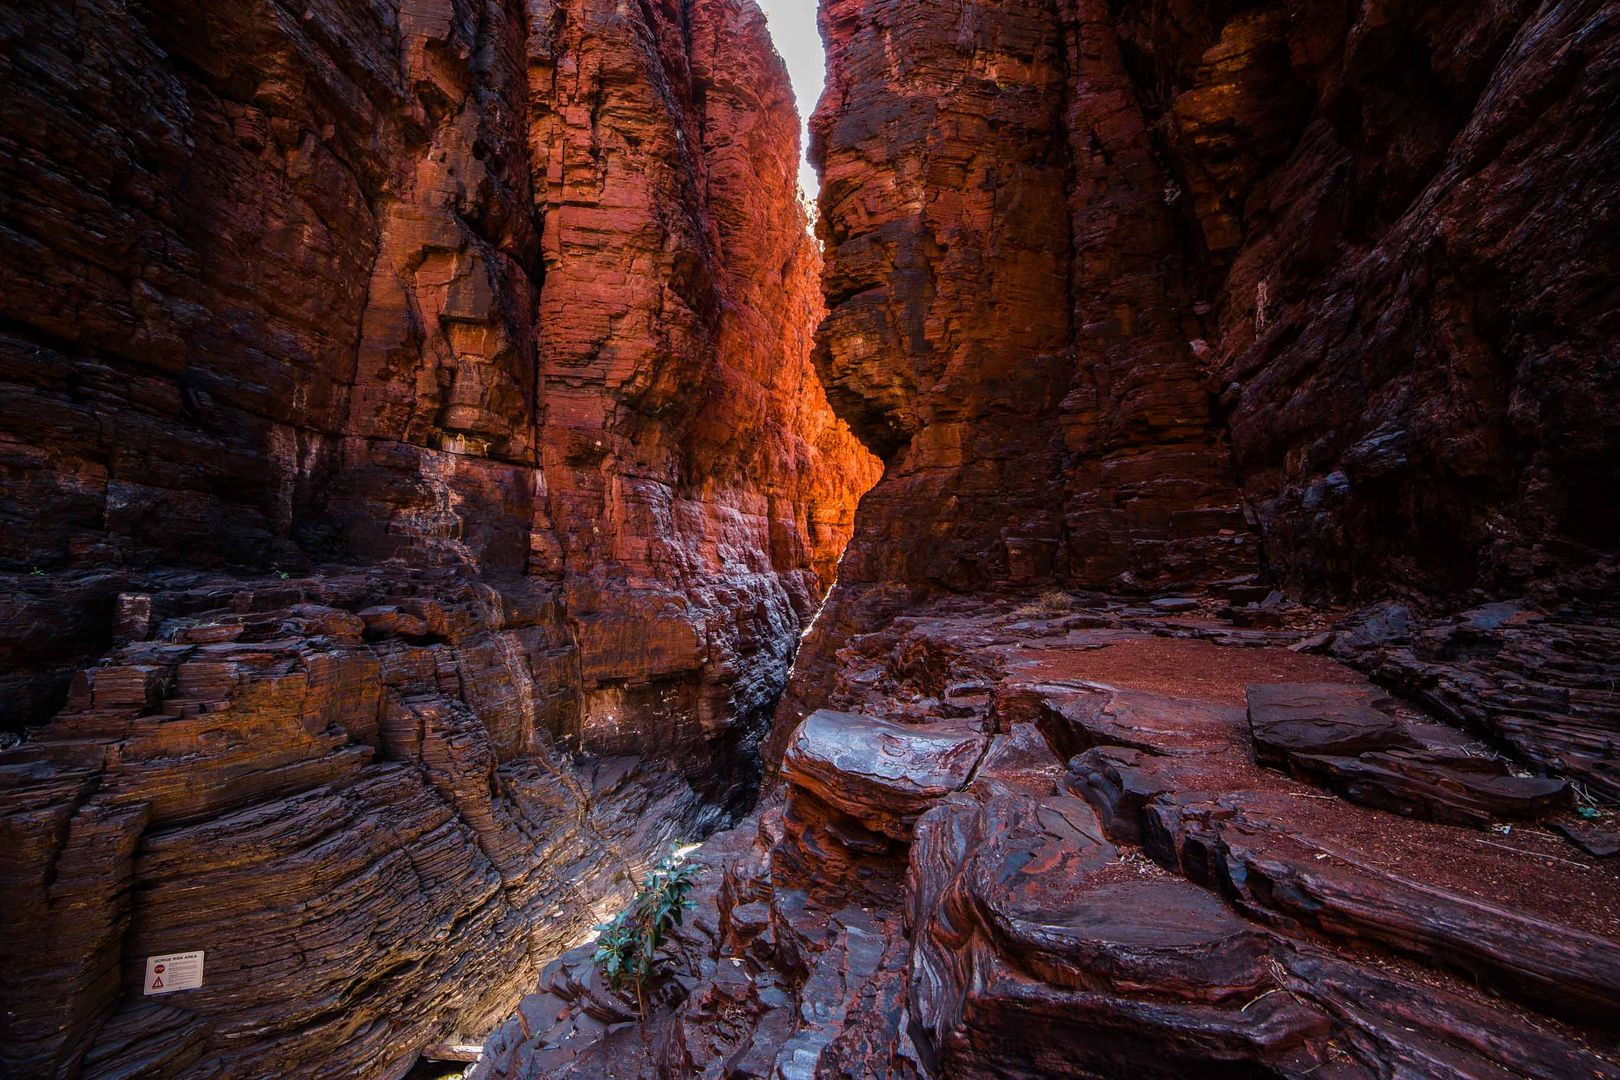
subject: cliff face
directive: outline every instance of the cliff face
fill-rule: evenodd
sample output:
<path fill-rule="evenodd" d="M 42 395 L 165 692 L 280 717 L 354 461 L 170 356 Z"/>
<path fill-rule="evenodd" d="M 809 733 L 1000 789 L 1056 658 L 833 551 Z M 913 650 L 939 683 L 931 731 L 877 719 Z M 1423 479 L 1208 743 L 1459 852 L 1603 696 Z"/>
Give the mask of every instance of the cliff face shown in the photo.
<path fill-rule="evenodd" d="M 1580 493 L 1614 483 L 1616 376 L 1607 355 L 1615 253 L 1602 241 L 1617 177 L 1602 4 L 1089 3 L 893 4 L 832 0 L 823 6 L 832 81 L 812 126 L 822 168 L 829 308 L 816 358 L 836 406 L 894 467 L 873 496 L 844 578 L 961 588 L 1048 580 L 1109 587 L 1205 580 L 1253 562 L 1253 543 L 1237 509 L 1237 486 L 1279 582 L 1318 599 L 1383 596 L 1391 585 L 1456 599 L 1477 588 L 1500 592 L 1614 556 L 1616 521 Z"/>
<path fill-rule="evenodd" d="M 1308 599 L 1367 601 L 1393 596 L 1406 604 L 1334 642 L 1335 651 L 1453 722 L 1485 733 L 1534 767 L 1573 777 L 1610 798 L 1620 795 L 1620 718 L 1607 690 L 1620 648 L 1614 603 L 1620 530 L 1611 502 L 1589 497 L 1620 480 L 1620 374 L 1610 336 L 1620 312 L 1614 285 L 1620 258 L 1607 238 L 1620 185 L 1620 120 L 1612 110 L 1620 39 L 1612 5 L 1592 3 L 1411 4 L 1237 6 L 1216 18 L 1196 5 L 1128 6 L 1114 24 L 1137 76 L 1137 96 L 1185 193 L 1180 201 L 1212 283 L 1211 363 L 1244 492 L 1277 580 Z"/>
<path fill-rule="evenodd" d="M 1607 104 L 1613 89 L 1613 15 L 1600 3 L 1325 5 L 1240 8 L 1216 20 L 1176 3 L 1132 12 L 1118 29 L 1145 78 L 1140 95 L 1185 188 L 1184 206 L 1217 277 L 1212 357 L 1246 493 L 1264 529 L 1268 558 L 1283 579 L 1319 596 L 1378 596 L 1391 584 L 1449 598 L 1523 590 L 1535 581 L 1612 561 L 1619 532 L 1611 507 L 1594 505 L 1584 492 L 1615 483 L 1617 376 L 1607 338 L 1616 314 L 1613 246 L 1604 242 L 1620 168 L 1620 127 Z"/>
<path fill-rule="evenodd" d="M 496 1030 L 475 1076 L 1535 1076 L 1620 1076 L 1617 815 L 1576 799 L 1620 797 L 1616 540 L 1615 194 L 1620 186 L 1620 21 L 1607 0 L 823 0 L 830 89 L 812 124 L 823 175 L 821 268 L 794 197 L 794 125 L 784 77 L 750 0 L 104 2 L 0 12 L 0 476 L 0 653 L 7 723 L 52 722 L 0 756 L 0 889 L 20 928 L 5 944 L 0 1063 L 50 1075 L 398 1075 L 426 1043 Z M 837 573 L 838 586 L 805 639 L 765 757 L 777 774 L 759 810 L 703 846 L 697 908 L 644 995 L 610 988 L 580 942 L 652 852 L 734 820 L 753 788 L 753 752 L 805 621 Z M 205 949 L 203 989 L 147 997 L 146 956 Z M 1307 612 L 1291 598 L 1377 605 Z"/>
<path fill-rule="evenodd" d="M 1620 12 L 1605 0 L 1227 0 L 822 0 L 830 86 L 815 119 L 829 311 L 815 353 L 831 402 L 888 466 L 862 505 L 837 586 L 806 640 L 771 737 L 776 780 L 755 816 L 702 846 L 696 910 L 644 994 L 612 989 L 585 949 L 564 954 L 486 1045 L 477 1080 L 533 1076 L 1150 1077 L 1620 1076 L 1620 877 L 1620 700 L 1613 505 L 1590 497 L 1617 479 L 1613 207 L 1620 190 Z"/>
<path fill-rule="evenodd" d="M 642 5 L 504 0 L 226 5 L 163 0 L 59 9 L 13 4 L 0 18 L 6 69 L 0 100 L 0 548 L 4 725 L 53 722 L 1 758 L 7 908 L 41 931 L 8 946 L 8 961 L 30 972 L 3 990 L 7 1067 L 95 1071 L 138 1054 L 153 1067 L 234 1075 L 393 1074 L 428 1041 L 482 1031 L 660 843 L 710 827 L 749 793 L 750 757 L 805 621 L 825 592 L 875 464 L 828 408 L 807 357 L 823 305 L 796 191 L 797 127 L 785 73 L 749 0 Z M 142 997 L 146 955 L 206 949 L 206 988 L 178 997 Z"/>
<path fill-rule="evenodd" d="M 1434 614 L 1517 597 L 1555 618 L 1572 599 L 1586 612 L 1612 594 L 1619 533 L 1607 503 L 1585 495 L 1615 483 L 1617 379 L 1607 329 L 1615 317 L 1615 252 L 1604 240 L 1617 178 L 1610 15 L 1603 4 L 1147 3 L 872 4 L 825 4 L 832 81 L 814 122 L 814 148 L 826 171 L 823 205 L 829 309 L 815 356 L 833 401 L 891 467 L 865 503 L 837 593 L 807 646 L 785 727 L 823 702 L 837 642 L 881 624 L 920 594 L 1060 585 L 1140 592 L 1247 576 L 1306 600 L 1351 603 L 1397 598 Z M 1358 659 L 1469 723 L 1491 728 L 1539 763 L 1610 782 L 1613 730 L 1569 715 L 1570 694 L 1603 674 L 1559 645 L 1566 630 L 1538 622 L 1528 668 L 1578 666 L 1578 686 L 1544 685 L 1514 705 L 1502 679 L 1443 666 L 1513 646 L 1500 635 L 1469 645 L 1465 628 Z"/>
<path fill-rule="evenodd" d="M 1169 583 L 1254 568 L 1254 545 L 1238 508 L 1236 486 L 1195 348 L 1197 292 L 1145 122 L 1130 106 L 1130 84 L 1114 41 L 1052 4 L 871 4 L 852 1 L 824 5 L 832 81 L 813 122 L 814 150 L 825 172 L 822 202 L 830 314 L 818 338 L 817 362 L 836 405 L 892 466 L 870 501 L 841 579 L 856 586 L 886 581 L 961 590 L 1059 579 L 1097 586 Z"/>
<path fill-rule="evenodd" d="M 816 363 L 836 408 L 889 463 L 884 478 L 867 499 L 834 596 L 806 647 L 778 735 L 823 701 L 837 644 L 931 594 L 1066 584 L 1129 591 L 1253 574 L 1260 565 L 1206 368 L 1200 266 L 1164 193 L 1172 180 L 1134 95 L 1117 39 L 1091 10 L 1050 3 L 897 5 L 834 0 L 821 9 L 829 51 L 829 87 L 812 122 L 812 151 L 823 167 L 822 218 L 829 314 L 818 336 Z"/>

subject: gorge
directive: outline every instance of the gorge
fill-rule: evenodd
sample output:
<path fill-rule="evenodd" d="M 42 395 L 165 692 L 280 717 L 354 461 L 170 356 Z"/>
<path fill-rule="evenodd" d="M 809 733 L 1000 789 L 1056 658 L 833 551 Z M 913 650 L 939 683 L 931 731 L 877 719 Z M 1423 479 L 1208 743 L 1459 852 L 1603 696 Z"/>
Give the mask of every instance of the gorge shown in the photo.
<path fill-rule="evenodd" d="M 50 1077 L 399 1077 L 465 1043 L 468 1077 L 1620 1077 L 1620 421 L 1620 4 L 1599 0 L 820 0 L 828 87 L 808 125 L 821 188 L 813 229 L 799 198 L 799 113 L 755 0 L 23 0 L 0 14 L 0 892 L 13 925 L 0 954 L 0 1073 Z M 700 883 L 646 993 L 608 985 L 588 938 L 671 845 L 687 846 Z M 198 987 L 153 987 L 153 958 L 203 953 Z"/>

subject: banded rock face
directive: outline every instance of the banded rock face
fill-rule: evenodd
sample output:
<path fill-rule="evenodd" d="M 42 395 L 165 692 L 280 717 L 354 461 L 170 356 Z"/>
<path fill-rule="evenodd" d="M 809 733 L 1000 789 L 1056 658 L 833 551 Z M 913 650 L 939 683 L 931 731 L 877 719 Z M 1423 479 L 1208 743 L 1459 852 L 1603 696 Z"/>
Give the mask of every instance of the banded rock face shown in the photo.
<path fill-rule="evenodd" d="M 398 1074 L 429 1041 L 478 1036 L 667 839 L 709 830 L 751 796 L 753 752 L 803 626 L 827 588 L 876 464 L 831 411 L 810 366 L 820 263 L 797 200 L 797 126 L 786 76 L 751 0 L 644 5 L 502 0 L 155 2 L 9 6 L 0 17 L 0 478 L 0 719 L 8 730 L 52 721 L 2 757 L 6 906 L 39 932 L 8 946 L 33 974 L 4 990 L 4 1066 L 47 1074 L 194 1067 L 199 1075 Z M 205 990 L 143 1000 L 136 969 L 147 953 L 207 947 Z"/>
<path fill-rule="evenodd" d="M 1106 3 L 1102 0 L 902 3 L 826 0 L 821 13 L 830 53 L 830 87 L 814 120 L 814 153 L 822 165 L 829 312 L 816 357 L 836 407 L 893 466 L 870 502 L 843 580 L 958 589 L 1059 580 L 1092 588 L 1211 579 L 1253 546 L 1238 512 L 1237 486 L 1281 584 L 1319 598 L 1381 597 L 1393 586 L 1444 598 L 1521 589 L 1557 574 L 1611 572 L 1619 534 L 1610 504 L 1585 495 L 1614 485 L 1616 377 L 1608 344 L 1616 254 L 1607 239 L 1620 178 L 1613 111 L 1615 28 L 1602 0 L 1455 5 L 1433 2 Z"/>
<path fill-rule="evenodd" d="M 892 466 L 871 499 L 841 579 L 855 588 L 885 582 L 958 590 L 1063 579 L 1098 586 L 1187 580 L 1253 567 L 1254 551 L 1191 334 L 1197 295 L 1145 122 L 1130 107 L 1131 84 L 1116 43 L 1088 12 L 1046 2 L 901 4 L 835 0 L 821 9 L 830 51 L 830 85 L 814 120 L 813 152 L 823 166 L 822 216 L 829 315 L 818 339 L 817 362 L 835 405 Z"/>
<path fill-rule="evenodd" d="M 815 122 L 829 310 L 815 356 L 833 404 L 888 466 L 862 507 L 836 590 L 808 637 L 770 742 L 780 778 L 755 820 L 704 845 L 700 915 L 677 934 L 643 1013 L 603 984 L 585 949 L 563 956 L 488 1045 L 474 1076 L 1088 1077 L 1620 1076 L 1615 1033 L 1618 893 L 1609 809 L 1584 824 L 1567 804 L 1571 790 L 1612 796 L 1619 759 L 1613 505 L 1589 496 L 1614 484 L 1613 232 L 1620 24 L 1604 0 L 1451 4 L 1427 0 L 821 0 L 830 82 Z M 1291 607 L 1291 599 L 1385 603 L 1354 614 Z"/>
<path fill-rule="evenodd" d="M 1450 782 L 1426 790 L 1449 814 L 1299 769 L 1297 780 L 1265 766 L 1273 751 L 1252 741 L 1250 715 L 1290 700 L 1297 715 L 1379 699 L 1378 691 L 1345 665 L 1281 647 L 1287 637 L 1108 604 L 1038 620 L 953 597 L 847 642 L 829 694 L 837 711 L 816 712 L 791 742 L 780 785 L 755 817 L 700 847 L 697 908 L 662 954 L 664 969 L 640 994 L 607 986 L 588 946 L 563 955 L 486 1046 L 475 1079 L 705 1076 L 902 1077 L 1250 1077 L 1521 1076 L 1561 1080 L 1620 1076 L 1620 1048 L 1608 1020 L 1620 998 L 1616 869 L 1517 815 L 1510 835 L 1428 821 L 1476 819 L 1478 792 Z M 1566 824 L 1576 815 L 1543 806 Z"/>
<path fill-rule="evenodd" d="M 67 708 L 40 735 L 0 757 L 7 906 L 21 928 L 6 947 L 19 976 L 6 991 L 6 1068 L 60 1075 L 124 1075 L 133 1066 L 209 1077 L 309 1074 L 331 1064 L 358 1075 L 399 1075 L 428 1043 L 485 1029 L 510 1008 L 513 988 L 586 933 L 598 908 L 622 890 L 621 873 L 670 841 L 704 832 L 721 816 L 676 770 L 628 757 L 574 759 L 548 729 L 579 697 L 578 677 L 545 678 L 548 663 L 566 672 L 573 655 L 549 601 L 515 584 L 502 591 L 452 575 L 397 572 L 383 575 L 324 576 L 249 592 L 240 582 L 200 586 L 159 597 L 163 621 L 154 640 L 129 644 L 77 679 Z M 165 996 L 145 995 L 146 956 L 203 950 L 203 988 Z"/>
<path fill-rule="evenodd" d="M 829 311 L 815 354 L 833 403 L 891 466 L 864 506 L 836 593 L 809 639 L 781 715 L 788 728 L 824 704 L 837 648 L 931 594 L 1073 587 L 1140 593 L 1261 576 L 1253 587 L 1311 601 L 1408 603 L 1415 641 L 1436 637 L 1458 609 L 1519 600 L 1526 614 L 1477 652 L 1460 643 L 1408 657 L 1379 644 L 1340 652 L 1536 763 L 1608 792 L 1620 743 L 1617 704 L 1605 686 L 1616 656 L 1567 657 L 1612 637 L 1619 529 L 1606 499 L 1616 475 L 1615 246 L 1606 240 L 1620 183 L 1615 97 L 1620 33 L 1602 0 L 1455 5 L 1433 2 L 1106 3 L 1102 0 L 901 3 L 827 0 L 821 10 L 830 53 L 829 90 L 814 120 L 814 151 L 825 169 L 822 212 Z"/>

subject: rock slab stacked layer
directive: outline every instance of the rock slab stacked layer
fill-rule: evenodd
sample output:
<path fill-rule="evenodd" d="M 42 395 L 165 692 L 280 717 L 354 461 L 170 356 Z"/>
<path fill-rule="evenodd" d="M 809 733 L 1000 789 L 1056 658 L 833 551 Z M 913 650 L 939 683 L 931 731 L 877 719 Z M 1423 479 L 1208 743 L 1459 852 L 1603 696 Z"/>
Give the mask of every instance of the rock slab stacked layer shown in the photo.
<path fill-rule="evenodd" d="M 1560 1078 L 1620 1076 L 1620 1046 L 1606 1021 L 1620 1001 L 1620 953 L 1614 945 L 1620 878 L 1546 829 L 1522 822 L 1496 835 L 1369 808 L 1283 776 L 1255 760 L 1245 699 L 1294 703 L 1288 724 L 1334 700 L 1348 713 L 1379 695 L 1348 667 L 1287 649 L 1267 635 L 1113 608 L 1035 620 L 956 600 L 846 643 L 831 695 L 839 711 L 818 713 L 792 738 L 781 790 L 755 819 L 705 845 L 695 856 L 705 872 L 692 925 L 678 932 L 641 1012 L 629 992 L 612 993 L 585 948 L 563 956 L 487 1046 L 473 1077 L 829 1076 L 1083 1078 L 1141 1076 Z M 942 768 L 941 745 L 961 745 L 966 730 L 985 748 L 970 770 Z M 1366 717 L 1354 740 L 1391 730 Z"/>
<path fill-rule="evenodd" d="M 51 723 L 0 758 L 5 906 L 26 930 L 7 955 L 30 973 L 0 988 L 0 1072 L 396 1076 L 427 1043 L 479 1037 L 658 846 L 708 830 L 751 798 L 754 752 L 802 628 L 827 588 L 875 463 L 831 412 L 810 367 L 819 260 L 797 199 L 797 124 L 787 77 L 751 0 L 652 5 L 478 0 L 7 5 L 0 20 L 0 728 Z M 136 975 L 147 954 L 206 948 L 204 989 L 145 1000 Z"/>

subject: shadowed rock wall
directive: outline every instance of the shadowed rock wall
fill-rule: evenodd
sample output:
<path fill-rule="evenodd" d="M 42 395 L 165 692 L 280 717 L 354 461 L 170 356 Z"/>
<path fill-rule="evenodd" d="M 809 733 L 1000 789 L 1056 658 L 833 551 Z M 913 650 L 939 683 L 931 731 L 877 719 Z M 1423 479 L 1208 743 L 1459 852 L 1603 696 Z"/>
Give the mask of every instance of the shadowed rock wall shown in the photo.
<path fill-rule="evenodd" d="M 563 954 L 485 1046 L 476 1079 L 725 1076 L 953 1078 L 1618 1076 L 1620 852 L 1620 612 L 1614 608 L 1615 485 L 1614 212 L 1620 117 L 1620 5 L 1600 0 L 1198 0 L 821 0 L 832 71 L 816 120 L 829 309 L 815 355 L 832 402 L 888 466 L 864 502 L 836 587 L 805 642 L 771 737 L 776 779 L 754 816 L 699 848 L 693 914 L 663 945 L 664 973 L 617 990 L 585 947 Z"/>
<path fill-rule="evenodd" d="M 1589 498 L 1617 481 L 1614 249 L 1605 239 L 1619 182 L 1614 13 L 1606 3 L 1116 3 L 1052 0 L 957 4 L 829 0 L 821 10 L 831 56 L 830 87 L 814 120 L 814 151 L 826 170 L 822 201 L 829 311 L 815 355 L 833 403 L 891 466 L 865 504 L 837 591 L 804 655 L 807 712 L 839 641 L 878 624 L 922 594 L 1061 585 L 1120 590 L 1166 589 L 1253 573 L 1306 600 L 1367 601 L 1395 596 L 1450 611 L 1504 596 L 1601 604 L 1612 587 L 1619 531 L 1608 500 Z"/>
<path fill-rule="evenodd" d="M 750 0 L 652 4 L 483 0 L 153 3 L 7 6 L 0 128 L 0 717 L 8 729 L 56 719 L 0 759 L 6 909 L 19 914 L 6 962 L 30 973 L 4 990 L 4 1063 L 52 1075 L 140 1060 L 201 1075 L 399 1074 L 427 1041 L 477 1035 L 624 886 L 620 876 L 673 836 L 703 832 L 749 796 L 752 753 L 806 620 L 827 588 L 875 464 L 828 408 L 807 357 L 820 305 L 817 256 L 796 198 L 797 129 L 787 78 Z M 206 948 L 204 990 L 143 999 L 145 955 Z"/>
<path fill-rule="evenodd" d="M 816 355 L 835 405 L 894 467 L 874 496 L 844 578 L 964 587 L 1055 578 L 1094 587 L 1199 579 L 1238 566 L 1251 546 L 1235 508 L 1234 475 L 1278 579 L 1317 598 L 1382 596 L 1392 584 L 1441 596 L 1502 589 L 1613 558 L 1620 527 L 1606 501 L 1582 496 L 1615 483 L 1616 368 L 1607 341 L 1616 310 L 1613 246 L 1604 242 L 1617 180 L 1610 13 L 1603 3 L 1096 3 L 897 4 L 833 0 L 822 7 L 832 57 L 830 87 L 813 124 L 822 165 L 829 307 Z"/>
<path fill-rule="evenodd" d="M 1612 505 L 1586 495 L 1620 480 L 1614 416 L 1620 403 L 1620 376 L 1609 341 L 1617 315 L 1616 253 L 1606 240 L 1620 178 L 1620 124 L 1613 112 L 1616 24 L 1612 4 L 1522 1 L 1460 6 L 1440 3 L 1239 5 L 1131 5 L 1116 26 L 1138 76 L 1137 99 L 1155 127 L 1185 195 L 1179 202 L 1210 267 L 1211 355 L 1246 495 L 1264 531 L 1268 558 L 1282 579 L 1315 596 L 1368 598 L 1396 589 L 1453 598 L 1522 591 L 1539 579 L 1609 573 L 1620 535 Z"/>

